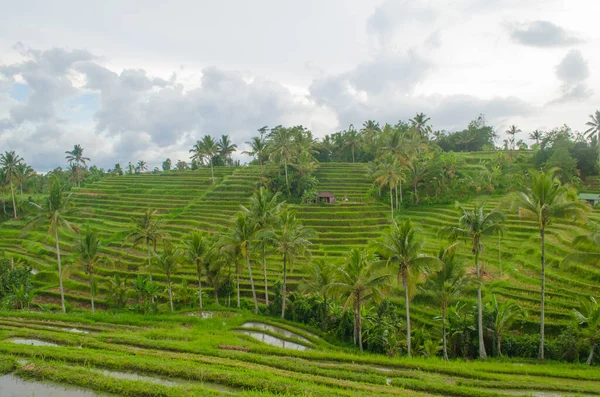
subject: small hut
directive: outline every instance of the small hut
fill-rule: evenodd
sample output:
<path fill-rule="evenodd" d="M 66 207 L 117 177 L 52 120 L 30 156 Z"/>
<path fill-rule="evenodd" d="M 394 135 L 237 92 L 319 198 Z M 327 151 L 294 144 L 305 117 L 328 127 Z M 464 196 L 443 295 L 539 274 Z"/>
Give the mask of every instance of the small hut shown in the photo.
<path fill-rule="evenodd" d="M 322 192 L 318 194 L 317 198 L 317 202 L 319 203 L 334 204 L 336 201 L 336 197 L 334 194 L 327 192 Z"/>
<path fill-rule="evenodd" d="M 578 196 L 579 200 L 588 202 L 590 205 L 594 206 L 600 203 L 600 194 L 582 193 L 581 192 Z"/>

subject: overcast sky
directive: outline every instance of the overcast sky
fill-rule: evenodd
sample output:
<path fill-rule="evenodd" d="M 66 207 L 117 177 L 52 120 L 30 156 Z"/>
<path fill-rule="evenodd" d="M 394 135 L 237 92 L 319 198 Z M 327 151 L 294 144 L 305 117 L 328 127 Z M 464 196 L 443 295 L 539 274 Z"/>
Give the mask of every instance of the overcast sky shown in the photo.
<path fill-rule="evenodd" d="M 501 134 L 512 123 L 523 129 L 522 138 L 534 129 L 549 129 L 566 123 L 575 130 L 583 131 L 589 114 L 600 108 L 600 35 L 598 27 L 600 1 L 594 0 L 383 0 L 321 0 L 125 1 L 0 1 L 0 150 L 15 150 L 40 172 L 64 164 L 64 152 L 79 142 L 94 164 L 104 167 L 145 160 L 152 168 L 166 158 L 187 160 L 189 147 L 204 134 L 229 134 L 240 147 L 262 126 L 305 124 L 318 137 L 370 119 L 393 123 L 422 111 L 429 115 L 434 129 L 459 130 L 482 112 Z"/>

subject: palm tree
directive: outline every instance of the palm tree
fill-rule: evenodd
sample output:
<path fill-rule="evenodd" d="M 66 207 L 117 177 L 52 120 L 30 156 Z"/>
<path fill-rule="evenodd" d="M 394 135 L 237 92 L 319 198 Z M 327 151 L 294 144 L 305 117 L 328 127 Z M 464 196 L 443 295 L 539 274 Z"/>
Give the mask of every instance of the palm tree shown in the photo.
<path fill-rule="evenodd" d="M 441 262 L 438 258 L 431 256 L 425 256 L 420 253 L 424 244 L 424 240 L 418 236 L 418 232 L 413 226 L 411 220 L 407 219 L 399 225 L 395 224 L 382 236 L 381 240 L 374 242 L 374 249 L 386 265 L 398 266 L 397 280 L 399 285 L 401 281 L 405 293 L 407 349 L 409 358 L 411 355 L 411 334 L 410 305 L 411 295 L 414 295 L 415 287 L 416 283 L 423 274 L 429 271 L 430 267 L 435 267 L 439 266 Z"/>
<path fill-rule="evenodd" d="M 509 141 L 511 144 L 511 150 L 515 151 L 516 134 L 522 132 L 516 125 L 512 125 L 505 131 L 508 136 L 509 134 Z"/>
<path fill-rule="evenodd" d="M 67 156 L 65 157 L 69 164 L 75 164 L 78 169 L 79 169 L 81 165 L 86 166 L 86 162 L 91 160 L 88 158 L 83 156 L 83 147 L 79 144 L 75 144 L 72 151 L 66 151 Z M 78 188 L 80 185 L 80 180 L 78 175 L 77 182 Z"/>
<path fill-rule="evenodd" d="M 327 262 L 327 258 L 325 257 L 312 262 L 306 266 L 306 273 L 308 277 L 304 280 L 300 287 L 300 288 L 306 292 L 317 295 L 323 300 L 321 315 L 321 329 L 325 332 L 327 320 L 329 290 L 330 290 L 333 283 L 334 265 Z"/>
<path fill-rule="evenodd" d="M 283 256 L 283 277 L 282 300 L 282 307 L 281 318 L 284 318 L 285 314 L 287 289 L 287 276 L 288 264 L 291 267 L 296 259 L 303 258 L 310 258 L 310 251 L 309 249 L 312 244 L 309 239 L 314 235 L 311 229 L 306 228 L 297 220 L 295 211 L 291 210 L 284 210 L 279 217 L 280 230 L 272 232 L 271 236 L 276 252 Z"/>
<path fill-rule="evenodd" d="M 288 165 L 292 160 L 295 154 L 293 149 L 292 140 L 293 135 L 291 130 L 280 126 L 277 126 L 271 130 L 269 135 L 270 141 L 267 149 L 273 159 L 279 162 L 279 164 L 284 166 L 286 182 L 286 186 L 289 194 L 290 188 L 288 176 Z"/>
<path fill-rule="evenodd" d="M 182 249 L 175 248 L 169 240 L 164 240 L 163 245 L 163 249 L 160 254 L 154 253 L 156 261 L 155 267 L 166 275 L 167 279 L 167 285 L 171 312 L 174 312 L 172 291 L 171 276 L 180 265 L 183 255 Z"/>
<path fill-rule="evenodd" d="M 447 316 L 447 310 L 452 301 L 462 294 L 469 282 L 462 264 L 455 255 L 455 246 L 454 244 L 449 247 L 440 251 L 438 257 L 442 263 L 441 268 L 438 270 L 429 274 L 424 290 L 430 292 L 441 309 L 442 332 L 443 348 L 443 356 L 444 360 L 448 360 L 447 345 L 447 332 L 446 328 Z"/>
<path fill-rule="evenodd" d="M 423 113 L 417 113 L 414 118 L 409 120 L 412 126 L 417 132 L 421 136 L 427 136 L 427 134 L 431 132 L 431 127 L 427 123 L 431 120 Z"/>
<path fill-rule="evenodd" d="M 597 340 L 600 336 L 600 305 L 593 296 L 588 299 L 582 299 L 580 302 L 580 309 L 573 309 L 573 313 L 582 333 L 588 340 L 591 346 L 589 355 L 586 364 L 591 365 L 593 360 L 593 356 Z"/>
<path fill-rule="evenodd" d="M 594 114 L 588 116 L 592 120 L 587 122 L 586 121 L 586 126 L 591 127 L 585 131 L 589 138 L 592 139 L 593 135 L 597 133 L 598 141 L 597 146 L 600 160 L 600 111 L 596 110 Z"/>
<path fill-rule="evenodd" d="M 220 140 L 217 143 L 218 154 L 222 157 L 225 162 L 231 159 L 231 154 L 237 150 L 237 145 L 233 144 L 232 143 L 228 135 L 222 135 Z"/>
<path fill-rule="evenodd" d="M 354 247 L 347 256 L 344 267 L 334 267 L 334 281 L 331 285 L 330 289 L 344 299 L 344 311 L 352 304 L 353 309 L 354 331 L 354 343 L 359 345 L 360 350 L 363 351 L 362 338 L 362 317 L 361 313 L 363 305 L 370 300 L 377 300 L 387 288 L 391 277 L 390 273 L 382 272 L 383 262 L 374 260 L 376 259 L 365 250 L 360 250 Z"/>
<path fill-rule="evenodd" d="M 126 236 L 126 240 L 131 240 L 133 244 L 133 248 L 142 243 L 146 245 L 147 250 L 148 270 L 150 271 L 152 267 L 151 260 L 152 256 L 151 251 L 151 245 L 156 250 L 157 243 L 159 239 L 163 239 L 168 236 L 162 229 L 161 219 L 157 219 L 157 211 L 155 210 L 148 209 L 142 215 L 133 218 L 135 225 L 132 231 Z M 150 282 L 152 279 L 152 273 L 150 272 Z"/>
<path fill-rule="evenodd" d="M 16 175 L 16 170 L 18 166 L 23 160 L 22 158 L 17 155 L 14 151 L 7 151 L 3 154 L 0 154 L 0 165 L 4 170 L 5 176 L 8 180 L 10 185 L 12 201 L 13 205 L 14 217 L 16 220 L 17 216 L 17 209 L 15 199 L 14 188 L 13 181 Z"/>
<path fill-rule="evenodd" d="M 390 195 L 390 201 L 391 219 L 394 219 L 393 190 L 398 188 L 399 184 L 401 192 L 401 183 L 404 178 L 404 173 L 399 163 L 392 157 L 388 155 L 377 167 L 375 174 L 375 182 L 379 185 L 380 189 L 385 185 L 389 185 Z M 398 199 L 396 195 L 396 202 Z"/>
<path fill-rule="evenodd" d="M 343 136 L 344 141 L 343 148 L 350 148 L 352 155 L 352 162 L 355 163 L 355 153 L 356 149 L 360 144 L 360 138 L 358 134 L 353 125 L 350 125 L 347 131 Z"/>
<path fill-rule="evenodd" d="M 35 175 L 34 169 L 28 165 L 24 163 L 19 163 L 15 169 L 15 179 L 19 185 L 21 200 L 23 200 L 23 186 L 27 180 Z"/>
<path fill-rule="evenodd" d="M 142 173 L 148 169 L 147 167 L 147 163 L 145 161 L 141 160 L 139 160 L 136 166 L 136 171 L 140 173 Z"/>
<path fill-rule="evenodd" d="M 516 303 L 509 300 L 499 303 L 495 294 L 492 297 L 491 306 L 493 317 L 493 330 L 496 336 L 498 356 L 502 358 L 501 344 L 502 334 L 509 330 L 513 326 L 514 322 L 526 315 L 525 311 Z"/>
<path fill-rule="evenodd" d="M 536 129 L 531 133 L 529 135 L 529 139 L 535 140 L 536 144 L 538 147 L 539 149 L 539 145 L 540 141 L 544 138 L 544 133 L 541 131 Z"/>
<path fill-rule="evenodd" d="M 483 241 L 483 237 L 500 234 L 504 228 L 505 215 L 500 210 L 496 209 L 486 212 L 484 203 L 475 203 L 473 210 L 468 210 L 457 202 L 456 206 L 459 211 L 460 216 L 457 227 L 450 226 L 444 230 L 452 237 L 450 238 L 463 240 L 471 245 L 471 253 L 474 255 L 477 280 L 478 308 L 478 326 L 479 354 L 481 359 L 487 359 L 487 355 L 485 349 L 483 334 L 483 310 L 482 295 L 483 273 L 479 261 L 479 257 L 484 248 Z"/>
<path fill-rule="evenodd" d="M 28 222 L 23 230 L 24 232 L 32 228 L 41 224 L 49 224 L 48 234 L 54 236 L 56 247 L 59 281 L 59 287 L 61 298 L 62 313 L 66 313 L 63 284 L 63 279 L 59 241 L 59 229 L 63 229 L 72 232 L 79 232 L 78 228 L 65 218 L 74 212 L 71 199 L 72 193 L 65 195 L 59 180 L 55 178 L 49 187 L 49 194 L 47 198 L 45 207 L 38 206 L 32 203 L 35 206 L 42 212 Z"/>
<path fill-rule="evenodd" d="M 198 279 L 199 310 L 203 308 L 202 293 L 202 282 L 203 270 L 209 263 L 209 259 L 212 249 L 212 243 L 207 235 L 200 231 L 194 231 L 189 236 L 185 242 L 184 242 L 188 259 L 191 263 L 195 265 Z"/>
<path fill-rule="evenodd" d="M 578 201 L 576 191 L 567 185 L 563 185 L 560 180 L 555 174 L 558 169 L 554 168 L 546 172 L 536 171 L 530 171 L 530 182 L 525 191 L 517 193 L 515 200 L 515 205 L 518 210 L 519 216 L 536 221 L 541 239 L 541 302 L 540 325 L 540 345 L 539 358 L 544 360 L 545 312 L 545 235 L 547 227 L 555 220 L 562 219 L 582 219 L 589 206 Z"/>
<path fill-rule="evenodd" d="M 95 306 L 94 302 L 95 292 L 94 277 L 93 279 L 95 265 L 100 261 L 100 251 L 101 243 L 98 238 L 96 231 L 92 230 L 88 227 L 84 233 L 81 236 L 75 248 L 75 250 L 77 257 L 77 263 L 84 268 L 89 277 L 91 297 L 91 301 L 92 315 L 95 311 Z"/>
<path fill-rule="evenodd" d="M 265 297 L 265 302 L 268 307 L 269 303 L 268 292 L 268 286 L 266 262 L 267 247 L 270 245 L 269 233 L 277 224 L 279 220 L 279 216 L 285 203 L 281 199 L 281 194 L 277 192 L 273 194 L 261 186 L 250 198 L 250 203 L 247 207 L 241 206 L 242 210 L 248 214 L 256 229 L 259 232 L 257 241 L 260 251 L 264 279 Z"/>
<path fill-rule="evenodd" d="M 194 146 L 189 151 L 192 155 L 190 159 L 203 162 L 201 163 L 208 162 L 210 165 L 211 171 L 211 175 L 213 184 L 215 183 L 213 165 L 213 158 L 219 153 L 219 149 L 217 144 L 214 140 L 210 135 L 205 135 L 202 140 L 203 141 L 198 140 Z"/>
<path fill-rule="evenodd" d="M 232 225 L 230 227 L 230 233 L 223 236 L 220 244 L 224 250 L 235 251 L 239 250 L 241 256 L 245 259 L 249 276 L 254 303 L 254 314 L 258 314 L 258 302 L 250 262 L 250 253 L 252 241 L 254 240 L 256 228 L 254 223 L 247 212 L 242 211 L 237 213 Z M 239 295 L 239 276 L 238 278 L 238 297 Z"/>
<path fill-rule="evenodd" d="M 258 160 L 262 172 L 263 166 L 263 162 L 267 148 L 267 142 L 261 132 L 261 135 L 256 137 L 252 137 L 250 141 L 244 142 L 250 147 L 250 151 L 244 151 L 241 153 L 256 157 Z"/>

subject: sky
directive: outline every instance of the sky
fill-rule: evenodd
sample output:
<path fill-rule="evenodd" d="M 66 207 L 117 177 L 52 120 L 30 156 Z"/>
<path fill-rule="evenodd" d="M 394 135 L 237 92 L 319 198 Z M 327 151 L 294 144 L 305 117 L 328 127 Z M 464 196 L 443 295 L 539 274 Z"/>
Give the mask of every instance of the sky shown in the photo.
<path fill-rule="evenodd" d="M 590 0 L 312 0 L 134 1 L 0 1 L 0 151 L 14 150 L 39 172 L 66 165 L 64 152 L 79 143 L 95 165 L 106 168 L 144 160 L 150 167 L 159 166 L 165 158 L 188 160 L 192 144 L 207 133 L 217 138 L 226 133 L 244 151 L 246 142 L 262 126 L 303 124 L 318 138 L 374 118 L 382 124 L 412 118 L 418 111 L 429 115 L 434 130 L 458 131 L 482 113 L 501 135 L 512 124 L 519 126 L 522 140 L 534 129 L 547 130 L 567 124 L 575 131 L 584 131 L 588 116 L 600 107 L 600 31 L 597 27 L 600 1 Z M 250 159 L 238 153 L 236 157 L 244 162 Z"/>

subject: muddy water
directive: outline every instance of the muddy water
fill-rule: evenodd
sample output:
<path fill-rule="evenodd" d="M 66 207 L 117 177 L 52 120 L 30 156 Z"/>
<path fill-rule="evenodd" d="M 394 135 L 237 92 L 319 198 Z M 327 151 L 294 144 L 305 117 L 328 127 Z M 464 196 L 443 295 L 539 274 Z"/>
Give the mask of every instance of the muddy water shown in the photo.
<path fill-rule="evenodd" d="M 0 375 L 0 396 L 5 397 L 103 397 L 114 396 L 109 394 L 100 393 L 68 385 L 63 385 L 52 383 L 27 380 L 23 380 L 13 375 Z"/>
<path fill-rule="evenodd" d="M 290 338 L 294 338 L 304 342 L 310 343 L 309 340 L 295 333 L 279 327 L 268 324 L 257 322 L 246 322 L 241 326 L 247 328 L 253 328 L 265 330 Z"/>
<path fill-rule="evenodd" d="M 296 343 L 287 341 L 264 333 L 252 331 L 242 331 L 243 334 L 248 335 L 260 341 L 270 345 L 282 348 L 301 351 L 312 350 L 312 349 L 303 345 Z"/>
<path fill-rule="evenodd" d="M 7 339 L 6 341 L 11 343 L 28 345 L 33 346 L 41 346 L 56 347 L 60 347 L 57 344 L 43 341 L 35 339 L 13 338 L 11 339 Z"/>
<path fill-rule="evenodd" d="M 210 382 L 189 381 L 182 379 L 176 379 L 170 378 L 170 379 L 145 375 L 141 375 L 136 373 L 120 372 L 115 371 L 103 370 L 102 373 L 107 376 L 122 379 L 144 381 L 169 386 L 183 386 L 187 385 L 196 386 L 201 386 L 207 388 L 224 392 L 235 392 L 238 391 L 234 388 L 219 384 Z"/>

